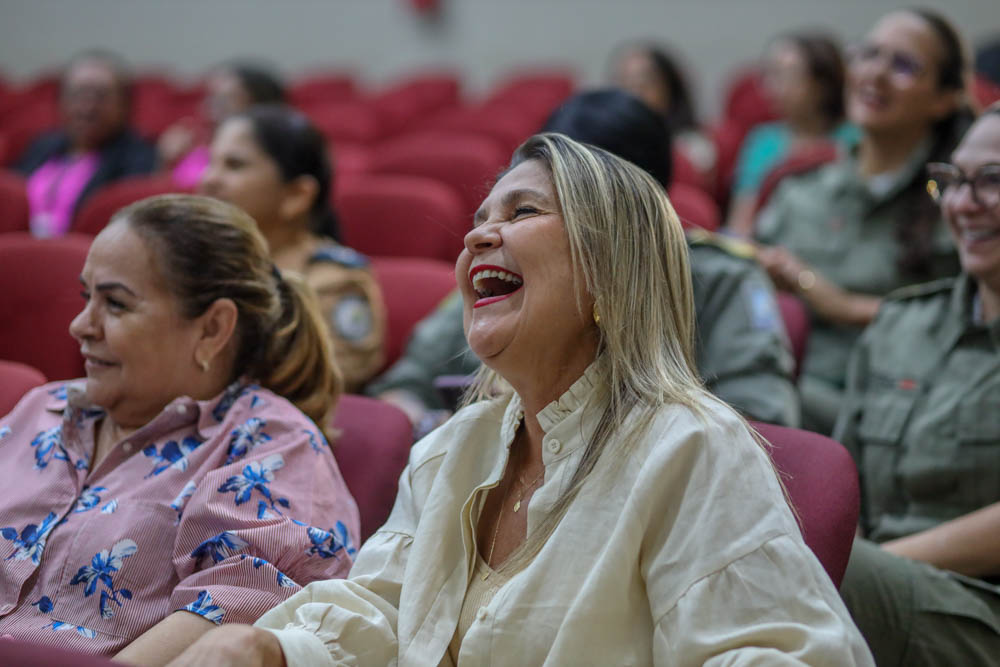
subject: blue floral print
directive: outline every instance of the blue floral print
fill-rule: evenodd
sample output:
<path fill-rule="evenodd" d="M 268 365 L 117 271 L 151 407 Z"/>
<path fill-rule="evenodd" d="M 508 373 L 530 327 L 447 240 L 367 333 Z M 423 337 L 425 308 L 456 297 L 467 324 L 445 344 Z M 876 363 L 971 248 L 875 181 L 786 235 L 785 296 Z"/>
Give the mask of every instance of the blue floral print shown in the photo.
<path fill-rule="evenodd" d="M 227 479 L 223 485 L 218 488 L 218 492 L 222 493 L 235 492 L 234 503 L 238 506 L 250 500 L 254 490 L 258 491 L 266 499 L 258 502 L 258 519 L 271 518 L 282 513 L 275 505 L 288 508 L 290 503 L 286 498 L 272 497 L 269 484 L 274 481 L 274 473 L 284 466 L 284 458 L 279 454 L 273 454 L 260 461 L 253 461 L 246 465 L 240 475 L 232 476 Z"/>
<path fill-rule="evenodd" d="M 320 434 L 318 438 L 316 433 L 307 429 L 303 429 L 303 432 L 308 435 L 310 445 L 317 454 L 322 452 L 323 450 L 320 445 L 321 440 L 325 446 L 327 444 L 325 438 Z"/>
<path fill-rule="evenodd" d="M 67 400 L 67 384 L 63 384 L 49 390 L 48 392 L 54 399 L 59 400 Z"/>
<path fill-rule="evenodd" d="M 50 511 L 40 525 L 28 524 L 19 532 L 15 527 L 5 527 L 0 530 L 0 534 L 3 538 L 13 542 L 15 547 L 14 551 L 7 559 L 23 560 L 30 559 L 34 565 L 38 565 L 48 536 L 56 524 L 57 515 Z"/>
<path fill-rule="evenodd" d="M 243 424 L 235 428 L 231 433 L 226 464 L 229 464 L 244 456 L 260 444 L 271 440 L 271 436 L 262 431 L 268 422 L 258 417 L 252 417 Z"/>
<path fill-rule="evenodd" d="M 170 468 L 182 471 L 186 470 L 189 462 L 188 457 L 194 450 L 202 444 L 201 440 L 190 436 L 184 438 L 180 444 L 172 440 L 163 444 L 162 448 L 158 451 L 155 445 L 151 445 L 143 449 L 143 454 L 157 462 L 153 469 L 145 478 L 155 476 Z"/>
<path fill-rule="evenodd" d="M 2 426 L 4 427 L 0 427 L 0 441 L 1 441 L 12 433 L 11 429 L 7 426 Z"/>
<path fill-rule="evenodd" d="M 71 580 L 70 585 L 85 584 L 84 597 L 88 597 L 95 592 L 98 582 L 103 583 L 107 590 L 102 589 L 99 606 L 102 619 L 107 619 L 114 616 L 114 610 L 109 604 L 115 602 L 119 608 L 123 606 L 123 600 L 129 600 L 133 597 L 130 590 L 123 588 L 115 589 L 113 579 L 113 573 L 118 572 L 122 566 L 124 560 L 137 552 L 137 544 L 130 539 L 124 539 L 114 544 L 110 549 L 106 549 L 94 555 L 91 564 L 81 567 Z"/>
<path fill-rule="evenodd" d="M 72 511 L 74 513 L 80 513 L 85 512 L 94 508 L 101 503 L 100 493 L 107 491 L 107 487 L 90 487 L 85 484 L 79 496 L 75 502 Z"/>
<path fill-rule="evenodd" d="M 100 511 L 104 514 L 109 514 L 113 513 L 117 510 L 119 503 L 117 499 L 114 499 L 103 505 Z"/>
<path fill-rule="evenodd" d="M 212 603 L 213 601 L 207 590 L 202 590 L 195 601 L 181 608 L 181 610 L 188 611 L 197 614 L 214 623 L 220 625 L 226 613 L 226 610 Z"/>
<path fill-rule="evenodd" d="M 290 578 L 280 571 L 277 571 L 276 576 L 277 582 L 280 587 L 297 587 L 298 585 Z M 255 570 L 266 564 L 271 565 L 267 560 L 257 557 L 252 557 L 252 564 Z M 245 554 L 241 555 L 241 561 L 251 557 Z"/>
<path fill-rule="evenodd" d="M 30 446 L 34 448 L 35 464 L 33 469 L 40 470 L 46 468 L 48 464 L 51 460 L 59 460 L 68 461 L 69 459 L 62 445 L 62 425 L 57 425 L 40 433 L 31 441 Z"/>
<path fill-rule="evenodd" d="M 229 531 L 225 531 L 206 540 L 199 545 L 191 552 L 190 556 L 199 562 L 206 556 L 211 556 L 214 564 L 222 561 L 248 546 L 247 542 L 234 533 Z"/>
<path fill-rule="evenodd" d="M 51 627 L 54 632 L 69 630 L 75 630 L 77 633 L 86 638 L 93 639 L 97 637 L 96 631 L 84 627 L 58 621 L 53 621 L 52 623 L 42 627 Z"/>
<path fill-rule="evenodd" d="M 292 579 L 288 577 L 284 574 L 278 570 L 277 575 L 277 582 L 280 587 L 285 587 L 290 588 L 297 587 L 297 584 Z"/>
<path fill-rule="evenodd" d="M 228 386 L 223 395 L 213 409 L 212 414 L 217 422 L 222 422 L 231 407 L 249 388 L 238 381 Z"/>
<path fill-rule="evenodd" d="M 31 604 L 36 607 L 43 613 L 48 614 L 54 609 L 54 605 L 48 596 L 43 596 L 37 601 Z"/>
<path fill-rule="evenodd" d="M 352 556 L 357 552 L 352 543 L 346 527 L 341 521 L 337 521 L 335 525 L 331 530 L 327 531 L 310 526 L 306 526 L 308 537 L 313 544 L 306 552 L 311 555 L 318 555 L 322 558 L 329 558 L 334 556 L 343 549 L 348 555 Z"/>
<path fill-rule="evenodd" d="M 197 487 L 196 483 L 192 480 L 189 480 L 175 499 L 171 502 L 170 506 L 177 514 L 177 518 L 176 523 L 179 524 L 185 507 L 187 502 L 194 493 Z"/>

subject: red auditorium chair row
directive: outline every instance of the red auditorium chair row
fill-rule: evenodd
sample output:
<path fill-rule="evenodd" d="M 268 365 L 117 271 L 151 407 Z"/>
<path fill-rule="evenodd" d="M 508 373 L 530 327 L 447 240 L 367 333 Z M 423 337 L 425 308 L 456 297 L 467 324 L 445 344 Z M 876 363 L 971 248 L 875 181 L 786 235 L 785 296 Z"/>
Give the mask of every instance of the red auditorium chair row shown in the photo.
<path fill-rule="evenodd" d="M 332 140 L 370 143 L 398 134 L 446 110 L 461 109 L 458 128 L 479 131 L 504 141 L 511 141 L 512 125 L 534 129 L 573 89 L 574 75 L 566 70 L 526 70 L 501 80 L 481 101 L 471 102 L 462 99 L 460 77 L 452 72 L 424 72 L 406 77 L 376 93 L 361 93 L 351 76 L 342 73 L 314 74 L 293 83 L 289 89 L 290 101 L 307 113 Z M 47 76 L 19 90 L 0 85 L 0 165 L 12 164 L 34 138 L 58 125 L 58 78 Z M 205 93 L 204 82 L 181 88 L 164 75 L 152 73 L 136 78 L 133 100 L 133 123 L 143 135 L 153 139 L 173 123 L 186 117 L 203 122 L 202 100 Z M 433 120 L 428 127 L 440 128 L 442 121 Z"/>

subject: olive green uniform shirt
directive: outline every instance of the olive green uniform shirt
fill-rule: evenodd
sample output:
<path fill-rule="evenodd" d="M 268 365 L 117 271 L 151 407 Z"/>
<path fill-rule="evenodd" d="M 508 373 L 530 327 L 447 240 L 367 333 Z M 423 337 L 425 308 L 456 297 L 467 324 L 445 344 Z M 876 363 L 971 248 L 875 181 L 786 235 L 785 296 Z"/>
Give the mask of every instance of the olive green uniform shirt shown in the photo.
<path fill-rule="evenodd" d="M 902 196 L 907 186 L 924 170 L 927 148 L 922 146 L 900 171 L 866 180 L 860 177 L 856 158 L 849 157 L 802 177 L 785 180 L 757 221 L 756 237 L 761 243 L 784 246 L 824 277 L 848 291 L 881 297 L 894 290 L 917 281 L 899 270 L 898 262 L 902 249 L 896 237 L 896 220 L 911 214 L 909 198 Z M 829 433 L 840 405 L 850 351 L 863 328 L 833 323 L 813 315 L 809 340 L 800 378 L 803 418 L 806 427 Z M 934 242 L 933 278 L 952 276 L 958 272 L 958 262 L 944 222 L 938 225 Z"/>
<path fill-rule="evenodd" d="M 887 299 L 852 356 L 846 399 L 834 435 L 855 455 L 862 484 L 862 519 L 867 535 L 877 543 L 919 532 L 1000 501 L 1000 318 L 984 325 L 973 318 L 975 282 L 965 275 L 956 278 L 904 289 Z"/>
<path fill-rule="evenodd" d="M 755 261 L 744 253 L 740 245 L 712 235 L 693 233 L 689 238 L 697 327 L 696 364 L 709 390 L 742 412 L 758 420 L 792 426 L 799 424 L 798 397 L 792 381 L 793 360 L 770 280 Z M 447 297 L 436 310 L 416 327 L 403 356 L 395 365 L 366 388 L 368 395 L 377 395 L 390 390 L 407 391 L 431 410 L 447 407 L 432 385 L 435 378 L 442 375 L 465 375 L 476 371 L 480 361 L 469 351 L 463 332 L 461 298 L 457 291 Z"/>

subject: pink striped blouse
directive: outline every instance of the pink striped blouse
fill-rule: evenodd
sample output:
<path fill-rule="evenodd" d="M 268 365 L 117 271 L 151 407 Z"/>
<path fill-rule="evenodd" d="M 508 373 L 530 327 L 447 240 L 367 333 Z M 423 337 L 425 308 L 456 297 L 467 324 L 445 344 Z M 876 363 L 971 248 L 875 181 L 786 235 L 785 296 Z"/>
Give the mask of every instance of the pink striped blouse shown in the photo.
<path fill-rule="evenodd" d="M 5 483 L 0 502 L 0 634 L 100 654 L 113 654 L 170 613 L 180 610 L 198 614 L 213 622 L 250 622 L 312 581 L 347 576 L 359 529 L 358 511 L 325 441 L 313 423 L 286 400 L 263 388 L 235 384 L 213 400 L 198 402 L 186 397 L 175 399 L 154 420 L 118 444 L 94 470 L 90 465 L 95 423 L 103 413 L 85 402 L 82 382 L 48 384 L 29 393 L 8 416 L 0 418 L 0 459 Z"/>

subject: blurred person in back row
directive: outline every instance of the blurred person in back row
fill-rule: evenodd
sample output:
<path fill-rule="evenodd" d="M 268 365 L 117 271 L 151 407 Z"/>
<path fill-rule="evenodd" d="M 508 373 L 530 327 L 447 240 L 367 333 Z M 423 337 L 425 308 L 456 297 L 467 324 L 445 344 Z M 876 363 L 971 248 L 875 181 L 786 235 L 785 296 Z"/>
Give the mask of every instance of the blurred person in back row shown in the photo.
<path fill-rule="evenodd" d="M 847 115 L 863 134 L 855 152 L 810 174 L 783 181 L 756 222 L 756 239 L 765 245 L 757 255 L 779 288 L 796 292 L 811 309 L 812 327 L 799 384 L 804 428 L 829 434 L 840 410 L 850 350 L 866 325 L 873 319 L 883 296 L 900 287 L 958 273 L 958 262 L 954 247 L 939 210 L 926 192 L 925 163 L 947 159 L 972 119 L 966 97 L 968 62 L 960 35 L 945 18 L 930 10 L 899 10 L 882 17 L 852 54 L 848 70 Z"/>
<path fill-rule="evenodd" d="M 18 160 L 16 169 L 26 175 L 32 234 L 41 237 L 61 236 L 70 230 L 74 215 L 84 201 L 101 187 L 125 177 L 151 173 L 155 166 L 155 151 L 129 127 L 131 92 L 130 72 L 121 58 L 109 52 L 93 50 L 78 54 L 66 68 L 60 84 L 59 101 L 62 127 L 35 140 Z"/>
<path fill-rule="evenodd" d="M 703 177 L 707 178 L 714 172 L 717 156 L 714 142 L 702 129 L 695 111 L 694 94 L 679 59 L 664 48 L 651 42 L 635 42 L 620 47 L 611 58 L 611 83 L 637 97 L 664 119 L 673 139 L 675 149 L 679 149 Z"/>
<path fill-rule="evenodd" d="M 827 574 L 803 540 L 772 463 L 738 414 L 703 389 L 694 370 L 694 309 L 687 241 L 661 185 L 642 170 L 603 150 L 579 144 L 561 134 L 540 134 L 525 141 L 478 210 L 456 265 L 468 344 L 485 365 L 467 407 L 412 448 L 390 519 L 360 549 L 349 579 L 315 583 L 249 626 L 219 628 L 201 637 L 174 665 L 453 665 L 498 663 L 514 665 L 661 665 L 810 664 L 871 665 L 870 656 Z"/>
<path fill-rule="evenodd" d="M 759 190 L 771 170 L 792 155 L 834 142 L 841 151 L 850 148 L 860 138 L 857 128 L 844 121 L 844 97 L 845 71 L 839 44 L 829 35 L 819 32 L 798 31 L 779 36 L 769 46 L 765 60 L 763 82 L 782 117 L 780 121 L 761 124 L 751 130 L 744 141 L 737 161 L 727 226 L 730 232 L 745 237 L 751 237 Z"/>
<path fill-rule="evenodd" d="M 5 483 L 0 505 L 0 634 L 39 644 L 51 644 L 140 664 L 162 664 L 206 631 L 221 623 L 249 622 L 311 581 L 346 575 L 358 537 L 358 512 L 323 434 L 342 386 L 311 294 L 298 278 L 275 271 L 254 221 L 236 207 L 206 197 L 168 195 L 143 200 L 117 213 L 93 242 L 81 275 L 82 309 L 69 327 L 86 361 L 86 379 L 49 384 L 29 392 L 0 423 L 0 475 Z"/>
<path fill-rule="evenodd" d="M 169 169 L 174 182 L 185 187 L 190 187 L 198 184 L 210 162 L 210 150 L 208 145 L 215 130 L 229 117 L 259 104 L 283 104 L 286 100 L 285 90 L 279 76 L 263 65 L 237 61 L 220 66 L 211 72 L 206 81 L 206 96 L 203 102 L 202 112 L 207 120 L 207 127 L 201 126 L 193 119 L 185 119 L 166 129 L 159 138 L 157 146 L 161 168 Z"/>
<path fill-rule="evenodd" d="M 793 361 L 772 284 L 752 255 L 752 247 L 691 227 L 686 234 L 690 255 L 697 323 L 695 350 L 696 367 L 709 390 L 749 418 L 796 427 L 799 419 L 798 396 L 792 380 Z M 435 389 L 434 381 L 437 376 L 472 374 L 480 363 L 469 351 L 462 328 L 462 300 L 456 291 L 416 327 L 402 358 L 366 388 L 366 392 L 399 405 L 411 418 L 419 435 L 441 421 L 448 407 Z M 602 148 L 643 168 L 666 189 L 671 181 L 670 134 L 662 118 L 637 98 L 618 89 L 579 93 L 563 104 L 546 123 L 545 129 Z"/>
<path fill-rule="evenodd" d="M 862 539 L 856 540 L 840 592 L 881 665 L 961 665 L 965 667 L 995 665 L 1000 652 L 1000 234 L 1000 106 L 994 106 L 975 123 L 948 162 L 928 164 L 929 188 L 940 204 L 957 247 L 963 270 L 959 277 L 906 288 L 887 297 L 853 353 L 845 403 L 834 434 L 856 456 L 862 485 Z"/>
<path fill-rule="evenodd" d="M 266 104 L 230 117 L 218 128 L 212 143 L 211 164 L 203 176 L 199 191 L 239 206 L 256 220 L 270 247 L 273 260 L 280 269 L 300 273 L 316 293 L 348 392 L 357 390 L 382 366 L 386 316 L 380 290 L 366 256 L 336 242 L 339 235 L 336 216 L 330 204 L 333 175 L 323 136 L 302 113 L 284 106 Z"/>

